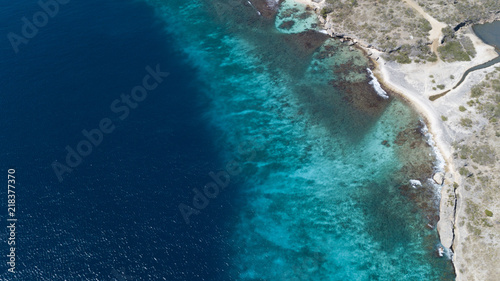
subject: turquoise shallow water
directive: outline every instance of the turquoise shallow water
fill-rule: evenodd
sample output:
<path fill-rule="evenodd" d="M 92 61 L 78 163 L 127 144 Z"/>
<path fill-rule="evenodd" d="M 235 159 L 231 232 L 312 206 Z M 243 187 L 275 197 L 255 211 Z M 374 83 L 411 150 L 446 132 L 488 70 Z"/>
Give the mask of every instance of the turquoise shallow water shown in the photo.
<path fill-rule="evenodd" d="M 232 208 L 228 210 L 231 251 L 227 254 L 232 262 L 229 272 L 220 272 L 220 280 L 453 280 L 453 269 L 449 260 L 434 255 L 439 242 L 434 226 L 437 221 L 438 191 L 427 179 L 432 173 L 434 155 L 419 130 L 419 117 L 398 99 L 383 100 L 368 85 L 366 68 L 369 64 L 365 58 L 323 35 L 311 33 L 293 34 L 294 28 L 286 32 L 277 29 L 273 17 L 266 18 L 259 12 L 257 3 L 251 4 L 239 1 L 158 1 L 149 1 L 167 23 L 169 33 L 174 34 L 179 51 L 185 53 L 187 62 L 195 66 L 199 77 L 210 109 L 205 113 L 221 155 L 221 164 L 236 158 L 241 164 L 242 174 L 232 179 Z M 250 158 L 242 159 L 237 147 L 250 139 L 256 154 Z M 210 220 L 209 214 L 192 215 L 191 220 Z M 419 180 L 424 185 L 412 187 L 409 183 L 410 179 Z"/>

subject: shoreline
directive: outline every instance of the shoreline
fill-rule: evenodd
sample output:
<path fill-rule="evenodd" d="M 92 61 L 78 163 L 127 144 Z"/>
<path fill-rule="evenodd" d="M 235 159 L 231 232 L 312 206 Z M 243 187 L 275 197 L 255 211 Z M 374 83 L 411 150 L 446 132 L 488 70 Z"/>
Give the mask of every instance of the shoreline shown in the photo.
<path fill-rule="evenodd" d="M 327 34 L 333 39 L 337 39 L 362 52 L 369 62 L 373 74 L 383 88 L 404 101 L 421 117 L 428 130 L 425 136 L 434 151 L 435 164 L 433 168 L 434 172 L 431 177 L 437 185 L 436 194 L 439 198 L 439 220 L 436 227 L 441 245 L 447 252 L 454 268 L 455 280 L 465 280 L 466 276 L 478 276 L 485 273 L 475 267 L 463 272 L 466 265 L 473 264 L 468 260 L 472 254 L 465 255 L 464 244 L 471 235 L 464 225 L 463 217 L 469 200 L 476 197 L 462 190 L 467 183 L 466 176 L 460 173 L 463 163 L 456 157 L 457 149 L 453 145 L 464 139 L 464 134 L 474 134 L 482 128 L 481 122 L 474 123 L 465 128 L 456 121 L 460 116 L 459 107 L 469 103 L 471 89 L 485 77 L 486 69 L 477 69 L 468 73 L 463 81 L 460 80 L 468 70 L 499 57 L 495 47 L 487 44 L 475 34 L 471 25 L 461 26 L 456 32 L 470 39 L 477 54 L 468 61 L 445 62 L 439 57 L 438 50 L 444 35 L 441 28 L 448 25 L 436 20 L 422 9 L 412 0 L 402 0 L 425 18 L 433 26 L 428 35 L 430 50 L 438 56 L 436 62 L 424 62 L 404 64 L 386 60 L 382 57 L 386 52 L 364 42 L 362 38 L 336 32 L 336 28 L 343 29 L 329 21 L 320 12 L 325 5 L 324 1 L 310 0 L 290 0 L 298 4 L 310 6 L 318 18 L 319 32 Z M 489 70 L 500 63 L 496 63 L 487 67 Z M 441 159 L 443 163 L 439 167 L 435 166 Z M 445 123 L 449 116 L 454 121 Z M 497 17 L 489 19 L 493 22 Z M 482 23 L 490 21 L 486 18 Z M 463 198 L 463 194 L 470 195 Z"/>
<path fill-rule="evenodd" d="M 384 88 L 401 98 L 421 116 L 428 129 L 429 139 L 434 142 L 436 162 L 441 155 L 444 161 L 444 169 L 435 173 L 441 173 L 443 178 L 439 195 L 439 214 L 440 218 L 436 228 L 441 243 L 447 252 L 451 252 L 451 261 L 455 271 L 456 280 L 463 280 L 465 275 L 458 269 L 457 265 L 467 264 L 464 256 L 456 255 L 457 247 L 462 238 L 460 232 L 465 230 L 458 226 L 458 218 L 463 206 L 460 190 L 456 185 L 462 186 L 464 181 L 458 170 L 457 163 L 453 157 L 454 149 L 452 143 L 461 137 L 453 126 L 444 123 L 443 116 L 449 112 L 450 104 L 445 102 L 452 96 L 459 102 L 465 104 L 474 81 L 470 74 L 458 85 L 456 83 L 468 69 L 491 60 L 499 56 L 494 47 L 483 42 L 474 32 L 470 25 L 460 30 L 463 35 L 470 38 L 476 51 L 476 56 L 469 61 L 460 61 L 449 63 L 443 61 L 438 57 L 436 62 L 401 64 L 391 61 L 386 61 L 382 56 L 384 52 L 364 45 L 358 41 L 364 39 L 336 35 L 331 25 L 325 29 L 325 21 L 322 21 L 319 12 L 322 7 L 318 2 L 311 0 L 294 0 L 295 2 L 314 7 L 319 21 L 323 27 L 323 32 L 334 38 L 341 38 L 360 51 L 368 58 L 373 68 L 373 74 Z M 432 43 L 432 51 L 437 54 L 437 50 L 442 33 L 436 27 L 447 26 L 436 20 L 422 10 L 420 13 L 432 20 L 434 32 L 429 32 L 429 38 Z M 441 97 L 441 100 L 429 100 L 431 96 L 438 95 L 445 92 L 447 98 Z M 479 129 L 479 125 L 475 125 L 471 130 Z M 441 86 L 439 91 L 435 90 L 437 85 Z M 450 105 L 456 106 L 457 101 Z M 414 1 L 404 0 L 408 3 Z M 454 79 L 455 75 L 458 79 Z"/>
<path fill-rule="evenodd" d="M 426 81 L 420 81 L 424 87 L 417 88 L 406 78 L 411 77 L 415 78 L 413 74 L 421 68 L 425 73 L 441 72 L 441 75 L 457 75 L 456 67 L 450 68 L 449 65 L 459 65 L 460 71 L 457 76 L 461 76 L 469 69 L 499 56 L 494 47 L 485 43 L 473 32 L 472 28 L 468 27 L 465 35 L 471 38 L 477 51 L 476 57 L 468 62 L 462 62 L 446 63 L 440 60 L 431 64 L 419 64 L 412 63 L 411 67 L 384 60 L 381 56 L 384 53 L 355 43 L 356 48 L 361 50 L 374 66 L 374 74 L 382 86 L 390 90 L 409 105 L 422 117 L 437 148 L 445 161 L 444 178 L 441 188 L 439 213 L 440 217 L 437 228 L 441 243 L 445 248 L 451 250 L 451 260 L 455 270 L 456 280 L 462 280 L 462 274 L 457 270 L 456 263 L 465 263 L 462 256 L 457 256 L 455 247 L 460 241 L 460 233 L 456 227 L 458 207 L 461 203 L 460 191 L 454 189 L 453 184 L 457 183 L 462 186 L 462 178 L 455 164 L 452 144 L 458 137 L 445 126 L 441 119 L 443 108 L 449 106 L 429 99 L 433 95 L 426 86 Z M 456 88 L 445 89 L 447 96 L 462 96 L 471 90 L 471 85 L 466 85 L 467 80 L 471 80 L 470 75 Z M 451 207 L 445 205 L 450 189 L 454 197 L 454 203 Z M 447 65 L 447 67 L 440 66 Z"/>

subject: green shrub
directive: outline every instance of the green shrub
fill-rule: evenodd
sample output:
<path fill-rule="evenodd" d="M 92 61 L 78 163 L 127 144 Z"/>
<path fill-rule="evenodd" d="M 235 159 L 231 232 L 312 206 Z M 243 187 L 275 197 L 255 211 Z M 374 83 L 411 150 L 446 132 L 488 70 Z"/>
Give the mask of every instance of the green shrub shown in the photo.
<path fill-rule="evenodd" d="M 431 53 L 433 54 L 431 55 L 427 58 L 427 61 L 431 62 L 435 62 L 437 61 L 437 57 L 435 53 Z"/>
<path fill-rule="evenodd" d="M 420 25 L 422 29 L 425 33 L 427 33 L 432 30 L 432 26 L 431 25 L 427 20 L 423 19 L 421 19 L 420 24 L 422 25 Z"/>
<path fill-rule="evenodd" d="M 466 168 L 465 167 L 461 167 L 459 170 L 460 175 L 465 176 L 467 176 L 469 174 L 469 170 Z"/>
<path fill-rule="evenodd" d="M 441 117 L 442 121 L 446 121 L 449 119 L 447 117 L 442 115 Z"/>
<path fill-rule="evenodd" d="M 321 16 L 325 19 L 326 19 L 327 15 L 332 12 L 334 11 L 330 8 L 324 7 L 320 12 Z"/>
<path fill-rule="evenodd" d="M 469 37 L 465 36 L 459 39 L 459 40 L 461 44 L 464 48 L 467 53 L 470 57 L 475 57 L 476 53 L 476 51 L 474 45 L 472 41 Z"/>
<path fill-rule="evenodd" d="M 465 127 L 472 127 L 472 120 L 468 118 L 463 118 L 460 120 L 460 124 Z"/>
<path fill-rule="evenodd" d="M 459 106 L 459 110 L 462 112 L 465 112 L 466 110 L 467 109 L 463 106 Z"/>
<path fill-rule="evenodd" d="M 450 75 L 450 79 L 455 79 L 454 75 Z"/>
<path fill-rule="evenodd" d="M 398 63 L 405 64 L 410 64 L 412 61 L 409 57 L 407 53 L 405 52 L 401 52 L 403 53 L 397 54 L 395 58 Z"/>
<path fill-rule="evenodd" d="M 449 62 L 458 61 L 470 61 L 470 57 L 468 53 L 464 50 L 460 42 L 456 41 L 450 41 L 445 44 L 445 45 L 438 47 L 438 51 L 442 60 Z"/>
<path fill-rule="evenodd" d="M 472 87 L 471 92 L 471 96 L 472 98 L 476 98 L 482 95 L 483 93 L 483 92 L 480 86 L 479 85 L 475 85 L 477 86 Z"/>
<path fill-rule="evenodd" d="M 442 90 L 446 87 L 442 84 L 437 85 L 437 89 L 438 87 L 441 91 Z"/>
<path fill-rule="evenodd" d="M 429 97 L 429 100 L 434 101 L 441 97 L 445 95 L 450 91 L 448 90 L 446 91 L 445 91 L 439 94 L 433 95 Z M 434 90 L 436 90 L 435 86 L 433 89 Z"/>
<path fill-rule="evenodd" d="M 445 42 L 455 38 L 455 31 L 449 26 L 444 27 L 446 28 L 442 28 L 442 33 L 444 37 Z"/>
<path fill-rule="evenodd" d="M 500 104 L 497 104 L 497 105 L 494 111 L 494 116 L 496 117 L 500 117 Z"/>
<path fill-rule="evenodd" d="M 483 165 L 494 164 L 495 162 L 495 150 L 488 145 L 486 144 L 487 145 L 482 145 L 475 147 L 472 152 L 471 157 L 472 160 L 476 163 Z"/>
<path fill-rule="evenodd" d="M 453 188 L 456 189 L 459 187 L 459 184 L 455 182 L 453 184 Z"/>
<path fill-rule="evenodd" d="M 494 214 L 490 211 L 486 209 L 485 212 L 485 213 L 488 217 L 492 217 L 493 215 Z"/>

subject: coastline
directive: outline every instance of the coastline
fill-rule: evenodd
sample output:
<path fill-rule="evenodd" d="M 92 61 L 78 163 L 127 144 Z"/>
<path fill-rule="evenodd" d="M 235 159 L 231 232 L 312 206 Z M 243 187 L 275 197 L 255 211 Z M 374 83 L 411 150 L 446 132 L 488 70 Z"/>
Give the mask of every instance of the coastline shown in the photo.
<path fill-rule="evenodd" d="M 293 0 L 296 2 L 314 7 L 322 26 L 328 26 L 323 32 L 328 34 L 333 38 L 340 38 L 362 52 L 374 65 L 373 73 L 383 87 L 393 92 L 404 100 L 421 116 L 429 131 L 429 137 L 437 149 L 436 156 L 444 158 L 444 166 L 442 172 L 438 169 L 433 177 L 435 181 L 439 185 L 434 176 L 440 174 L 438 178 L 441 178 L 440 203 L 439 211 L 440 217 L 437 227 L 441 243 L 448 253 L 451 253 L 451 259 L 455 270 L 456 280 L 465 280 L 465 274 L 456 266 L 467 264 L 466 257 L 457 253 L 457 247 L 467 235 L 465 228 L 458 225 L 458 218 L 464 208 L 460 191 L 455 185 L 462 186 L 464 181 L 458 170 L 459 163 L 454 158 L 454 152 L 453 143 L 462 137 L 458 125 L 447 123 L 442 119 L 445 114 L 450 113 L 450 105 L 458 109 L 458 106 L 467 102 L 472 86 L 480 81 L 477 77 L 482 75 L 468 75 L 464 81 L 457 86 L 458 79 L 469 69 L 475 66 L 480 65 L 499 56 L 494 47 L 483 42 L 474 32 L 470 26 L 460 30 L 463 35 L 470 38 L 477 52 L 476 56 L 469 61 L 445 62 L 438 58 L 436 62 L 401 64 L 391 61 L 386 61 L 382 56 L 383 52 L 370 46 L 366 46 L 359 42 L 364 38 L 354 38 L 336 34 L 331 25 L 326 25 L 319 12 L 323 6 L 314 0 Z M 441 31 L 433 27 L 433 32 L 429 32 L 429 38 L 432 43 L 432 51 L 437 54 L 437 48 L 442 37 Z M 425 15 L 433 20 L 434 26 L 440 26 L 444 24 L 427 15 Z M 441 94 L 441 98 L 432 100 L 428 98 Z M 470 269 L 473 275 L 480 275 L 475 269 Z M 470 130 L 480 129 L 480 125 L 475 125 Z M 435 90 L 437 85 L 445 86 L 439 90 Z M 454 101 L 449 102 L 452 96 Z"/>
<path fill-rule="evenodd" d="M 383 52 L 358 44 L 354 45 L 370 59 L 374 66 L 373 72 L 381 84 L 404 100 L 421 115 L 437 148 L 445 161 L 445 168 L 443 172 L 444 179 L 441 188 L 440 209 L 439 207 L 440 217 L 437 227 L 442 246 L 452 251 L 451 257 L 455 270 L 456 280 L 466 280 L 457 269 L 457 264 L 466 264 L 464 257 L 456 254 L 456 246 L 461 242 L 462 236 L 458 224 L 458 212 L 463 209 L 462 198 L 459 190 L 454 187 L 454 183 L 462 186 L 463 181 L 453 156 L 453 142 L 458 140 L 457 130 L 450 130 L 441 119 L 442 114 L 449 110 L 450 104 L 442 101 L 432 101 L 428 98 L 436 94 L 430 90 L 427 76 L 442 77 L 448 84 L 445 90 L 447 97 L 453 96 L 457 98 L 456 105 L 463 104 L 468 100 L 468 94 L 475 83 L 465 83 L 474 79 L 469 76 L 457 87 L 446 78 L 451 75 L 460 77 L 470 68 L 493 59 L 499 56 L 494 47 L 483 42 L 469 26 L 465 35 L 471 38 L 477 51 L 476 57 L 472 61 L 447 63 L 440 60 L 431 64 L 420 64 L 412 63 L 408 65 L 404 65 L 384 60 L 381 56 Z M 450 193 L 454 204 L 449 205 Z M 470 130 L 479 129 L 478 125 Z"/>
<path fill-rule="evenodd" d="M 477 109 L 466 110 L 463 105 L 469 105 L 473 102 L 481 103 L 477 100 L 471 102 L 471 89 L 481 82 L 498 64 L 488 64 L 484 67 L 468 72 L 471 68 L 498 60 L 499 54 L 494 47 L 483 42 L 474 32 L 470 25 L 462 25 L 454 31 L 462 38 L 467 36 L 477 53 L 467 61 L 444 62 L 438 53 L 438 47 L 443 45 L 444 36 L 442 27 L 447 25 L 435 19 L 411 0 L 403 1 L 430 22 L 431 29 L 427 35 L 427 44 L 436 56 L 435 61 L 418 60 L 407 63 L 386 60 L 385 55 L 398 49 L 382 49 L 367 43 L 366 38 L 343 32 L 342 22 L 332 22 L 332 18 L 323 13 L 327 2 L 320 0 L 288 0 L 297 4 L 306 6 L 306 11 L 312 11 L 318 18 L 318 28 L 313 27 L 317 31 L 339 40 L 349 46 L 350 51 L 359 50 L 369 59 L 372 73 L 385 90 L 389 91 L 403 100 L 420 115 L 427 129 L 424 137 L 435 152 L 435 162 L 442 162 L 433 166 L 434 172 L 431 178 L 436 184 L 436 193 L 439 197 L 439 221 L 436 226 L 441 244 L 447 257 L 451 259 L 456 276 L 455 280 L 484 279 L 496 269 L 494 263 L 487 262 L 485 266 L 478 266 L 477 257 L 483 255 L 492 244 L 476 244 L 472 251 L 468 250 L 473 235 L 478 235 L 470 231 L 470 200 L 479 200 L 480 195 L 469 192 L 471 173 L 463 174 L 464 166 L 470 165 L 462 158 L 457 158 L 461 148 L 457 145 L 465 141 L 472 136 L 479 137 L 479 132 L 483 135 L 484 124 L 488 122 L 479 116 L 464 115 L 464 111 L 477 113 Z M 483 177 L 490 178 L 496 172 L 484 170 Z M 466 126 L 461 123 L 465 116 L 473 118 L 473 122 L 467 118 L 470 123 Z M 479 176 L 483 171 L 472 165 Z M 490 17 L 491 22 L 498 17 Z M 497 251 L 500 255 L 500 244 Z"/>
<path fill-rule="evenodd" d="M 453 76 L 461 77 L 467 69 L 483 63 L 497 57 L 494 47 L 486 44 L 469 28 L 466 35 L 472 39 L 477 51 L 475 59 L 469 62 L 444 63 L 440 60 L 430 65 L 418 65 L 406 66 L 386 61 L 380 56 L 382 52 L 361 46 L 360 48 L 373 54 L 370 58 L 374 64 L 375 68 L 374 73 L 381 84 L 391 90 L 402 98 L 421 115 L 427 125 L 435 143 L 445 162 L 444 181 L 441 186 L 440 217 L 437 227 L 442 246 L 452 251 L 452 261 L 455 268 L 456 280 L 464 280 L 461 272 L 457 270 L 457 264 L 466 264 L 464 257 L 456 254 L 456 246 L 461 242 L 462 236 L 458 227 L 457 213 L 462 204 L 459 189 L 454 188 L 454 183 L 462 186 L 462 177 L 454 160 L 452 143 L 457 140 L 456 130 L 449 130 L 441 119 L 442 114 L 450 107 L 449 103 L 432 101 L 428 98 L 436 93 L 430 91 L 425 78 L 429 75 Z M 472 78 L 468 77 L 455 89 L 449 89 L 445 95 L 457 97 L 456 107 L 466 102 L 468 95 L 474 83 L 464 83 Z M 448 204 L 451 193 L 453 204 Z M 415 87 L 418 83 L 420 81 L 420 87 Z M 378 60 L 372 57 L 378 55 Z M 410 76 L 412 81 L 408 81 Z"/>

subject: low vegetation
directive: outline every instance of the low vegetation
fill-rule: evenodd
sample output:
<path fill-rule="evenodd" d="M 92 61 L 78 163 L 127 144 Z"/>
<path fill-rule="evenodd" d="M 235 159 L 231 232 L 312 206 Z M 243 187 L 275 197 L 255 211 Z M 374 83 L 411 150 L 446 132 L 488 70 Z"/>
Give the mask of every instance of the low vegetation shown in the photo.
<path fill-rule="evenodd" d="M 327 7 L 323 8 L 320 12 L 321 16 L 325 19 L 326 19 L 327 15 L 333 11 L 331 8 Z"/>
<path fill-rule="evenodd" d="M 438 58 L 434 57 L 428 45 L 428 33 L 432 28 L 429 22 L 421 15 L 413 9 L 406 2 L 399 0 L 378 0 L 376 4 L 370 0 L 326 0 L 325 5 L 320 12 L 321 16 L 332 24 L 336 33 L 343 34 L 347 36 L 355 38 L 365 45 L 370 45 L 378 49 L 386 52 L 386 59 L 396 61 L 403 64 L 407 64 L 414 61 L 419 62 L 434 61 Z"/>
<path fill-rule="evenodd" d="M 439 47 L 438 46 L 438 51 L 439 55 L 442 60 L 447 62 L 462 61 L 470 61 L 471 59 L 470 55 L 466 52 L 461 44 L 458 40 L 454 40 L 454 41 L 447 42 L 443 45 Z"/>
<path fill-rule="evenodd" d="M 472 125 L 473 121 L 469 118 L 461 118 L 460 123 L 462 126 L 467 127 L 472 127 Z"/>
<path fill-rule="evenodd" d="M 491 11 L 496 11 L 500 10 L 500 1 L 496 0 L 450 0 L 452 1 L 444 0 L 415 0 L 425 11 L 438 20 L 446 23 L 453 27 L 457 26 L 457 25 L 466 21 L 470 21 L 472 23 L 476 23 Z"/>
<path fill-rule="evenodd" d="M 482 165 L 491 165 L 495 163 L 495 152 L 489 145 L 486 144 L 478 146 L 472 150 L 471 159 L 475 162 Z"/>
<path fill-rule="evenodd" d="M 486 209 L 485 212 L 485 213 L 488 217 L 492 217 L 493 216 L 493 212 L 490 211 Z"/>
<path fill-rule="evenodd" d="M 480 85 L 476 85 L 472 87 L 471 92 L 471 97 L 474 98 L 480 97 L 483 93 L 482 91 L 482 87 Z"/>

